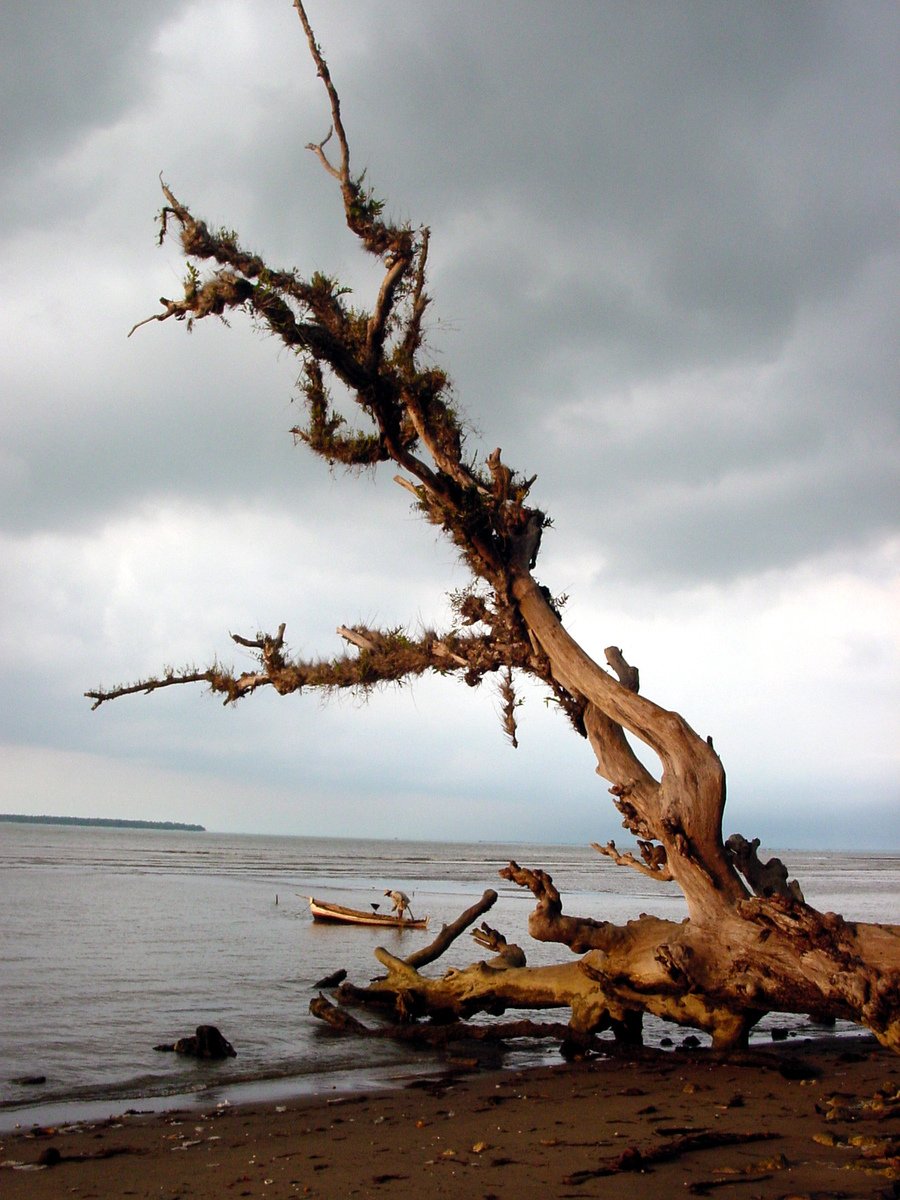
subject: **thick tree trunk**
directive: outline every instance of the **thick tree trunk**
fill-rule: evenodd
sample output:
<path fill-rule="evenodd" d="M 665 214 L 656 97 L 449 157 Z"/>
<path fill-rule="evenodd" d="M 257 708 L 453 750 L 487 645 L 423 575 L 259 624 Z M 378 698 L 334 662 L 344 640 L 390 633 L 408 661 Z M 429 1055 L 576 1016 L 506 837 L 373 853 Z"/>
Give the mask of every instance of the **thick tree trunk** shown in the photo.
<path fill-rule="evenodd" d="M 513 593 L 529 631 L 549 660 L 553 676 L 567 691 L 585 699 L 585 727 L 598 761 L 597 771 L 606 778 L 628 829 L 638 837 L 659 842 L 671 877 L 682 887 L 692 921 L 718 920 L 723 902 L 737 902 L 748 894 L 726 854 L 720 830 L 725 801 L 725 772 L 711 742 L 700 737 L 679 714 L 666 710 L 637 693 L 634 668 L 627 668 L 627 687 L 598 665 L 568 634 L 531 573 L 521 571 L 514 578 Z M 663 769 L 657 781 L 640 761 L 626 738 L 627 731 L 655 752 Z M 624 670 L 627 666 L 616 648 L 610 648 L 606 655 Z"/>
<path fill-rule="evenodd" d="M 502 874 L 533 890 L 539 903 L 528 926 L 535 939 L 561 942 L 585 954 L 580 966 L 606 994 L 627 1003 L 644 997 L 646 1010 L 678 1019 L 682 1003 L 721 1046 L 739 1043 L 762 1013 L 773 1010 L 833 1015 L 861 1022 L 887 1045 L 900 1050 L 900 927 L 848 923 L 833 914 L 820 914 L 802 901 L 797 884 L 785 886 L 782 895 L 752 897 L 735 868 L 736 854 L 722 842 L 726 774 L 709 738 L 704 740 L 677 714 L 663 710 L 637 693 L 637 674 L 614 647 L 605 653 L 621 678 L 618 682 L 570 638 L 541 590 L 528 572 L 519 572 L 512 587 L 524 621 L 550 661 L 554 677 L 568 690 L 585 698 L 585 728 L 598 758 L 598 772 L 608 779 L 625 826 L 641 840 L 644 873 L 675 879 L 685 896 L 690 920 L 674 927 L 648 917 L 620 928 L 564 917 L 555 888 L 513 864 Z M 663 769 L 658 782 L 637 758 L 627 740 L 626 731 L 651 747 Z M 739 839 L 755 855 L 755 847 Z"/>

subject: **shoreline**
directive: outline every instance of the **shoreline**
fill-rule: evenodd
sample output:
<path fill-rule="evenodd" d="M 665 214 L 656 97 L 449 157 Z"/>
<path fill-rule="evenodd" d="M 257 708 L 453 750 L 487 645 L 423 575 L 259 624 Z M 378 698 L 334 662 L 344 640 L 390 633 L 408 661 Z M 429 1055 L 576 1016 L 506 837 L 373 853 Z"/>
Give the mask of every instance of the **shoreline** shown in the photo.
<path fill-rule="evenodd" d="M 223 1102 L 230 1106 L 263 1105 L 286 1101 L 316 1099 L 324 1102 L 335 1094 L 379 1092 L 405 1086 L 419 1077 L 457 1071 L 459 1062 L 472 1071 L 530 1071 L 562 1065 L 557 1042 L 550 1040 L 527 1045 L 461 1041 L 443 1050 L 423 1048 L 396 1062 L 373 1065 L 364 1061 L 331 1070 L 241 1077 L 203 1082 L 183 1090 L 145 1092 L 116 1087 L 104 1095 L 103 1091 L 28 1097 L 0 1102 L 0 1137 L 34 1125 L 61 1125 L 108 1119 L 114 1114 L 129 1111 L 162 1115 L 171 1110 L 198 1111 Z M 751 1033 L 750 1052 L 789 1052 L 793 1045 L 839 1043 L 846 1049 L 873 1037 L 860 1026 L 836 1031 L 813 1025 L 786 1027 L 783 1038 Z M 661 1055 L 662 1060 L 691 1050 L 712 1053 L 708 1039 L 691 1048 L 689 1041 L 663 1047 L 651 1041 L 634 1051 L 639 1056 Z M 621 1060 L 629 1054 L 608 1039 L 608 1057 Z"/>
<path fill-rule="evenodd" d="M 194 1095 L 196 1103 L 153 1113 L 133 1111 L 62 1126 L 36 1125 L 0 1135 L 0 1188 L 5 1200 L 49 1200 L 60 1195 L 159 1197 L 269 1196 L 428 1198 L 447 1193 L 474 1200 L 512 1195 L 627 1197 L 712 1194 L 759 1198 L 795 1196 L 893 1197 L 900 1193 L 900 1058 L 867 1037 L 852 1040 L 818 1037 L 776 1044 L 719 1060 L 707 1050 L 651 1051 L 527 1069 L 479 1069 L 475 1060 L 434 1068 L 382 1087 L 237 1103 Z"/>
<path fill-rule="evenodd" d="M 556 1041 L 537 1042 L 526 1045 L 461 1041 L 448 1050 L 422 1048 L 395 1062 L 374 1065 L 363 1061 L 350 1066 L 304 1073 L 269 1074 L 208 1081 L 183 1090 L 145 1092 L 118 1086 L 104 1094 L 102 1090 L 0 1101 L 0 1136 L 33 1125 L 61 1125 L 108 1118 L 112 1114 L 130 1110 L 164 1115 L 169 1109 L 199 1110 L 224 1101 L 230 1105 L 264 1104 L 309 1098 L 325 1100 L 335 1094 L 377 1092 L 407 1085 L 410 1079 L 456 1069 L 453 1064 L 463 1060 L 472 1070 L 529 1071 L 561 1064 Z M 785 1029 L 784 1037 L 776 1039 L 764 1034 L 751 1034 L 750 1051 L 763 1051 L 780 1046 L 787 1050 L 791 1045 L 810 1040 L 826 1042 L 838 1041 L 846 1045 L 872 1037 L 859 1026 L 837 1031 L 800 1024 Z M 666 1056 L 683 1052 L 690 1043 L 663 1048 L 650 1041 L 637 1051 Z M 609 1057 L 621 1057 L 621 1052 L 609 1038 Z M 708 1038 L 697 1047 L 701 1051 L 710 1049 Z"/>
<path fill-rule="evenodd" d="M 336 1094 L 343 1095 L 375 1093 L 409 1086 L 407 1081 L 448 1069 L 436 1062 L 412 1062 L 366 1068 L 362 1066 L 306 1075 L 289 1075 L 211 1084 L 189 1091 L 144 1095 L 138 1094 L 80 1098 L 66 1097 L 0 1107 L 0 1138 L 36 1126 L 58 1126 L 113 1119 L 122 1112 L 138 1112 L 142 1115 L 164 1116 L 171 1111 L 199 1111 L 223 1104 L 229 1107 L 265 1106 L 295 1100 L 325 1102 Z"/>

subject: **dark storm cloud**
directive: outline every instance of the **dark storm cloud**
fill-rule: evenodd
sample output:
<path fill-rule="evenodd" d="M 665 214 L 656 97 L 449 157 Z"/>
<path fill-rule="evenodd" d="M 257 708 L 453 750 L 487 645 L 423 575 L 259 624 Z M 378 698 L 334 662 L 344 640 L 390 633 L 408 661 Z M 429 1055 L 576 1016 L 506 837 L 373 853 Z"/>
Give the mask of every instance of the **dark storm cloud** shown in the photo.
<path fill-rule="evenodd" d="M 897 242 L 896 165 L 888 132 L 897 97 L 889 56 L 899 23 L 891 7 L 875 5 L 852 14 L 842 5 L 745 6 L 656 4 L 636 7 L 496 3 L 485 7 L 338 3 L 312 15 L 325 50 L 332 46 L 357 163 L 393 209 L 434 226 L 434 350 L 458 383 L 458 398 L 477 428 L 558 495 L 564 485 L 577 503 L 596 483 L 597 457 L 560 443 L 558 460 L 550 459 L 543 429 L 575 398 L 589 429 L 608 409 L 635 406 L 634 436 L 620 428 L 616 453 L 631 479 L 669 480 L 707 493 L 745 458 L 789 459 L 801 443 L 797 426 L 816 427 L 819 402 L 809 384 L 818 348 L 809 342 L 780 399 L 735 422 L 646 433 L 635 391 L 676 387 L 689 372 L 760 367 L 788 354 L 799 323 L 810 309 L 836 305 Z M 183 58 L 197 77 L 217 78 L 203 58 L 205 36 L 217 32 L 209 54 L 222 57 L 222 126 L 200 80 L 184 97 L 198 127 L 168 127 L 167 175 L 205 215 L 240 227 L 246 241 L 286 264 L 347 271 L 362 280 L 329 202 L 329 183 L 301 147 L 325 125 L 326 112 L 306 67 L 294 14 L 274 4 L 260 5 L 255 38 L 233 5 L 171 5 L 148 12 L 141 6 L 13 11 L 8 34 L 36 69 L 10 109 L 29 159 L 45 164 L 73 149 L 86 134 L 148 104 L 166 121 L 165 94 L 172 89 L 156 39 L 174 15 L 186 19 Z M 129 364 L 148 356 L 116 346 L 115 384 L 130 401 L 88 420 L 67 447 L 71 475 L 85 480 L 98 447 L 107 469 L 67 507 L 96 511 L 142 489 L 201 490 L 288 486 L 290 467 L 263 469 L 275 420 L 254 437 L 240 418 L 250 379 L 218 385 L 211 331 L 200 356 L 169 327 L 142 331 L 160 358 L 128 386 Z M 709 530 L 702 497 L 682 508 L 697 546 L 748 545 L 750 523 L 787 522 L 778 494 L 801 506 L 813 497 L 783 481 L 768 495 L 744 489 L 717 506 Z M 32 493 L 19 509 L 37 515 L 65 477 L 58 438 L 40 467 L 46 425 L 37 420 L 27 448 Z M 845 461 L 835 464 L 833 509 L 857 514 L 850 523 L 863 531 L 874 514 L 881 470 L 854 484 Z M 259 381 L 282 432 L 288 423 L 292 372 L 283 359 Z M 870 379 L 889 380 L 895 363 L 887 343 L 856 367 L 853 389 L 885 407 Z M 138 203 L 133 188 L 120 185 L 116 196 L 92 199 L 82 220 L 89 236 L 99 237 L 104 212 Z M 834 451 L 860 409 L 849 400 L 831 410 Z M 862 301 L 886 311 L 897 302 L 894 284 L 883 276 Z M 92 185 L 81 178 L 55 196 L 55 206 L 76 208 Z M 819 520 L 804 547 L 801 522 L 790 546 L 801 556 L 828 541 Z M 692 571 L 722 572 L 722 555 L 683 556 Z M 264 41 L 276 33 L 297 43 L 271 62 Z M 818 331 L 827 346 L 841 335 L 838 307 Z M 805 474 L 818 497 L 828 468 Z M 262 67 L 284 70 L 284 94 Z M 132 176 L 141 158 L 129 157 L 120 170 Z"/>
<path fill-rule="evenodd" d="M 490 409 L 521 411 L 522 390 L 549 421 L 574 391 L 583 395 L 582 415 L 629 407 L 634 389 L 676 389 L 689 372 L 750 370 L 784 362 L 782 394 L 732 423 L 692 429 L 663 422 L 649 436 L 636 406 L 633 438 L 623 430 L 617 447 L 619 475 L 630 481 L 640 511 L 660 496 L 660 513 L 629 523 L 628 538 L 646 546 L 640 569 L 682 564 L 690 575 L 758 569 L 769 545 L 773 564 L 795 560 L 892 524 L 891 452 L 884 441 L 896 392 L 896 356 L 889 328 L 896 323 L 897 157 L 890 126 L 898 95 L 889 62 L 897 31 L 896 15 L 877 7 L 852 20 L 847 9 L 823 6 L 708 8 L 649 8 L 592 44 L 573 72 L 569 45 L 554 71 L 555 29 L 514 76 L 509 106 L 527 133 L 531 155 L 505 156 L 494 141 L 480 157 L 474 135 L 462 148 L 466 170 L 493 180 L 488 199 L 524 225 L 522 243 L 530 249 L 495 269 L 517 236 L 506 227 L 502 249 L 489 255 L 490 276 L 476 255 L 449 269 L 448 292 L 477 296 L 478 327 L 459 339 L 457 379 L 495 380 Z M 707 498 L 720 477 L 763 452 L 771 462 L 810 455 L 809 442 L 819 466 L 785 479 L 770 471 L 771 487 L 739 487 L 722 502 Z M 564 486 L 580 486 L 583 501 L 597 485 L 598 470 L 579 477 L 576 458 L 604 459 L 582 443 L 569 453 Z M 842 344 L 855 365 L 840 397 L 818 367 Z M 883 327 L 860 354 L 860 320 L 845 324 L 846 297 L 854 295 Z M 653 489 L 661 475 L 700 493 L 673 510 L 664 489 Z M 544 116 L 551 108 L 556 120 L 532 121 L 536 106 L 516 102 L 540 77 Z M 669 553 L 659 557 L 652 529 L 669 534 Z M 571 87 L 576 100 L 564 106 L 546 99 Z M 819 342 L 801 335 L 815 313 Z M 685 521 L 686 539 L 677 537 L 675 512 Z M 542 469 L 535 440 L 528 465 Z M 594 49 L 596 77 L 584 65 Z M 827 448 L 818 427 L 828 420 Z"/>

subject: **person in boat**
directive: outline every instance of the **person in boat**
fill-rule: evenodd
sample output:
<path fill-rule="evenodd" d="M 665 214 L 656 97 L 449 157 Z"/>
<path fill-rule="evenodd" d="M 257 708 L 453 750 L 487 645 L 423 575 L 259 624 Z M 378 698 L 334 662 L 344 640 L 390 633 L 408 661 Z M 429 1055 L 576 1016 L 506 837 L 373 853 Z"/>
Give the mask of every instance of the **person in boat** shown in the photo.
<path fill-rule="evenodd" d="M 383 894 L 392 900 L 392 913 L 396 913 L 399 918 L 413 920 L 413 915 L 410 908 L 410 899 L 403 891 L 394 889 L 386 889 Z"/>

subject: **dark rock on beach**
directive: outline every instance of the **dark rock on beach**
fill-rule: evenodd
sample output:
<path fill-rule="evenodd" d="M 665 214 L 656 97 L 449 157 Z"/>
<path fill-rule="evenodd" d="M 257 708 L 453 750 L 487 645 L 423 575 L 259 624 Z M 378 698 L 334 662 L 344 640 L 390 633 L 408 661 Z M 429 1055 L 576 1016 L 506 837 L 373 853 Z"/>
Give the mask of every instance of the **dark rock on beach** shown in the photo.
<path fill-rule="evenodd" d="M 216 1027 L 211 1025 L 199 1025 L 194 1035 L 184 1037 L 171 1044 L 162 1044 L 154 1046 L 154 1051 L 173 1052 L 188 1056 L 206 1059 L 222 1059 L 236 1056 L 236 1052 L 232 1046 Z"/>

